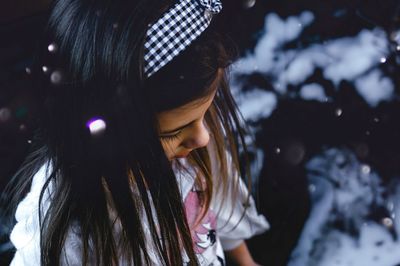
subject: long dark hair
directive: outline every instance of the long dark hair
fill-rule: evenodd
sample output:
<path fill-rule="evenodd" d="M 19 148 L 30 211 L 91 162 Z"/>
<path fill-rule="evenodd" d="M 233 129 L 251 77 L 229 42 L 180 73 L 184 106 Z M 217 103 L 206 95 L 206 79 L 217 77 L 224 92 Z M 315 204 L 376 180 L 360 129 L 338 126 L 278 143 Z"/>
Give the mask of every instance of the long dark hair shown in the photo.
<path fill-rule="evenodd" d="M 218 182 L 227 183 L 231 171 L 240 171 L 237 154 L 239 145 L 245 148 L 243 128 L 228 86 L 225 70 L 232 59 L 232 54 L 223 38 L 211 26 L 182 53 L 153 76 L 147 79 L 143 74 L 143 46 L 147 25 L 155 20 L 174 1 L 135 1 L 113 0 L 89 1 L 60 0 L 55 2 L 49 20 L 46 43 L 52 45 L 49 52 L 47 45 L 40 51 L 32 72 L 41 108 L 39 126 L 32 152 L 14 178 L 18 183 L 11 186 L 17 202 L 29 186 L 33 176 L 40 166 L 48 164 L 50 171 L 40 198 L 43 204 L 45 189 L 51 185 L 52 193 L 48 208 L 44 209 L 40 203 L 41 262 L 44 266 L 60 264 L 62 249 L 72 222 L 78 222 L 83 246 L 81 264 L 86 265 L 92 257 L 95 264 L 114 265 L 123 260 L 138 265 L 151 264 L 149 242 L 153 248 L 158 260 L 164 265 L 183 265 L 182 252 L 186 252 L 192 266 L 197 264 L 176 178 L 159 140 L 156 117 L 158 112 L 172 109 L 205 96 L 217 89 L 216 97 L 206 116 L 206 122 L 211 131 L 215 153 L 217 157 L 221 174 Z M 213 183 L 210 154 L 206 147 L 192 152 L 189 161 L 200 170 L 198 175 L 206 181 L 204 200 L 207 208 L 211 199 Z M 87 124 L 93 117 L 105 122 L 105 130 L 95 135 L 88 129 Z M 109 210 L 111 206 L 122 232 L 117 240 L 114 234 L 115 225 Z M 150 235 L 146 234 L 142 226 L 145 216 L 149 225 Z M 233 164 L 227 165 L 226 151 L 232 154 Z"/>

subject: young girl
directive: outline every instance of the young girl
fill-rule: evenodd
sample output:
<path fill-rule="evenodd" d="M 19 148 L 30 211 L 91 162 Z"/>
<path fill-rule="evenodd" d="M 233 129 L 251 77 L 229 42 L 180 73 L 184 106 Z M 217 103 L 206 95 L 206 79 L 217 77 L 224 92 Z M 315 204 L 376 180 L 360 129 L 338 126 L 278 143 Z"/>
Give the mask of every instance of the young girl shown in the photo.
<path fill-rule="evenodd" d="M 247 178 L 248 167 L 239 168 L 238 149 L 246 151 L 243 131 L 235 104 L 229 91 L 225 70 L 232 59 L 232 51 L 213 23 L 223 6 L 219 0 L 183 0 L 173 1 L 145 0 L 59 0 L 54 3 L 48 25 L 48 39 L 31 70 L 41 108 L 39 126 L 31 153 L 15 178 L 19 184 L 13 185 L 14 201 L 19 202 L 15 216 L 17 222 L 10 237 L 17 250 L 11 265 L 225 265 L 224 251 L 240 265 L 256 265 L 243 240 L 266 230 L 268 225 L 264 217 L 256 213 L 254 203 L 240 177 Z"/>

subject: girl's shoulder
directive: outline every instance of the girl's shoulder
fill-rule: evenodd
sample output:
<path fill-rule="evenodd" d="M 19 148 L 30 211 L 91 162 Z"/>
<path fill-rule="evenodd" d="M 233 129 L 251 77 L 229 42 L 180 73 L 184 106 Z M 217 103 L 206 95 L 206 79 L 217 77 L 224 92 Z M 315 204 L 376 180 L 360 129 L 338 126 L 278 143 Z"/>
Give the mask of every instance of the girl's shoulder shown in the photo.
<path fill-rule="evenodd" d="M 40 204 L 40 198 L 42 191 L 51 172 L 52 168 L 50 163 L 46 163 L 40 167 L 40 169 L 34 174 L 31 185 L 30 190 L 19 204 L 18 204 L 15 215 L 16 223 L 10 235 L 10 240 L 16 249 L 16 252 L 10 265 L 40 265 L 40 238 L 39 211 L 45 213 L 48 207 L 52 188 L 50 183 L 43 193 L 42 201 Z"/>

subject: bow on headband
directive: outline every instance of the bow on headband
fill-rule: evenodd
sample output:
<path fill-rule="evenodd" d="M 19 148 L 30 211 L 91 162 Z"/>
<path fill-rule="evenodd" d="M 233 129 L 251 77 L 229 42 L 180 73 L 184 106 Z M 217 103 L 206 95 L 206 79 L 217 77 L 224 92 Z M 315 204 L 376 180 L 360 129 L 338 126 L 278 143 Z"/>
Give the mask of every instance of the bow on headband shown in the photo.
<path fill-rule="evenodd" d="M 198 0 L 199 4 L 208 11 L 214 14 L 215 14 L 219 13 L 222 9 L 222 2 L 221 4 L 220 0 Z"/>
<path fill-rule="evenodd" d="M 145 62 L 144 69 L 145 74 L 148 78 L 155 73 L 170 61 L 194 41 L 210 24 L 213 16 L 222 10 L 222 4 L 220 0 L 178 0 L 173 7 L 168 10 L 153 24 L 148 28 L 146 41 L 144 45 L 145 51 L 144 58 Z"/>

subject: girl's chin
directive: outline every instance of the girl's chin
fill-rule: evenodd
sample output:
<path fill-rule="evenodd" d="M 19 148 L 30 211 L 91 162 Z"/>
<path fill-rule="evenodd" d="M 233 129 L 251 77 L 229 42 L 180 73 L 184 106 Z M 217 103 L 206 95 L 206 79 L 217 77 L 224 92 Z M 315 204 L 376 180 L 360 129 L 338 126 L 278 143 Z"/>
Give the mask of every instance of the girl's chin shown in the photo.
<path fill-rule="evenodd" d="M 189 155 L 187 154 L 183 155 L 176 155 L 173 157 L 174 159 L 185 158 Z"/>
<path fill-rule="evenodd" d="M 190 150 L 189 152 L 183 152 L 178 154 L 172 155 L 174 156 L 169 157 L 171 161 L 172 160 L 181 158 L 185 158 L 190 154 Z"/>

